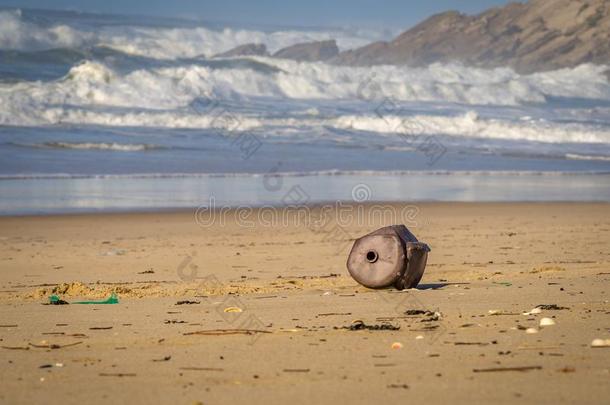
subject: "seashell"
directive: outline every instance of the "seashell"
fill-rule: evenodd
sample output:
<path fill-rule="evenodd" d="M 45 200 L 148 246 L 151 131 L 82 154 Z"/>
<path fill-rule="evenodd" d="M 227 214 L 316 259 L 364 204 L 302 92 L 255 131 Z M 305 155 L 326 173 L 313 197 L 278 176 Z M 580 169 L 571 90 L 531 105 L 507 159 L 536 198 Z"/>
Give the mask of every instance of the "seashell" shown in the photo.
<path fill-rule="evenodd" d="M 528 334 L 534 334 L 538 333 L 538 330 L 535 328 L 529 328 L 524 331 Z"/>
<path fill-rule="evenodd" d="M 591 347 L 610 347 L 610 339 L 594 339 L 591 344 Z"/>
<path fill-rule="evenodd" d="M 242 309 L 238 307 L 232 306 L 233 307 L 228 307 L 224 309 L 224 312 L 227 313 L 240 313 L 244 311 Z"/>
<path fill-rule="evenodd" d="M 540 319 L 539 325 L 542 327 L 547 326 L 551 326 L 556 324 L 556 323 L 552 318 L 548 318 L 547 317 Z"/>
<path fill-rule="evenodd" d="M 399 342 L 394 342 L 391 346 L 392 349 L 401 349 L 403 348 L 403 344 Z"/>

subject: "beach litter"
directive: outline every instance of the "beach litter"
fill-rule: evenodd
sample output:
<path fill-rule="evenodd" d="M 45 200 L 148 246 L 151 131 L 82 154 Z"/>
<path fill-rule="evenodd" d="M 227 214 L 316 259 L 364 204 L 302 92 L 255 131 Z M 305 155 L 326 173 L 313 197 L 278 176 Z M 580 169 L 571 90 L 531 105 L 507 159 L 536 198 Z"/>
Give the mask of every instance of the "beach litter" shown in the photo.
<path fill-rule="evenodd" d="M 541 319 L 540 320 L 539 325 L 542 327 L 555 325 L 557 323 L 551 318 L 546 317 Z"/>
<path fill-rule="evenodd" d="M 360 284 L 369 288 L 382 288 L 393 287 L 400 290 L 416 287 L 423 276 L 430 247 L 426 244 L 418 241 L 405 225 L 394 225 L 379 229 L 356 240 L 348 257 L 347 266 L 350 275 Z"/>
<path fill-rule="evenodd" d="M 65 365 L 62 363 L 57 363 L 53 364 L 44 364 L 38 367 L 42 369 L 48 368 L 52 368 L 54 367 L 61 368 Z"/>
<path fill-rule="evenodd" d="M 176 305 L 193 305 L 200 304 L 200 301 L 184 300 L 183 300 L 176 302 L 175 306 Z"/>
<path fill-rule="evenodd" d="M 203 330 L 191 332 L 183 333 L 184 336 L 198 335 L 207 336 L 213 336 L 236 335 L 251 335 L 259 333 L 269 334 L 273 332 L 269 331 L 255 329 L 215 329 L 211 330 Z"/>
<path fill-rule="evenodd" d="M 492 282 L 492 284 L 506 286 L 504 287 L 508 287 L 512 286 L 512 283 L 508 282 Z"/>
<path fill-rule="evenodd" d="M 366 330 L 377 331 L 382 330 L 386 330 L 395 331 L 400 329 L 400 326 L 390 324 L 386 323 L 378 324 L 371 325 L 367 324 L 360 320 L 354 320 L 350 326 L 343 327 L 343 329 L 347 329 L 351 331 Z"/>
<path fill-rule="evenodd" d="M 70 304 L 66 301 L 61 299 L 56 295 L 51 295 L 49 298 L 49 303 L 45 305 L 67 305 Z"/>
<path fill-rule="evenodd" d="M 409 389 L 409 386 L 406 384 L 391 384 L 387 385 L 387 388 L 394 388 L 405 389 Z"/>
<path fill-rule="evenodd" d="M 541 310 L 569 310 L 569 308 L 567 307 L 559 306 L 555 304 L 540 304 L 535 307 L 538 308 Z"/>
<path fill-rule="evenodd" d="M 434 313 L 433 311 L 417 309 L 409 309 L 404 312 L 405 315 L 413 316 L 418 315 L 426 315 L 430 316 L 435 314 Z"/>
<path fill-rule="evenodd" d="M 83 305 L 94 304 L 102 304 L 100 305 L 109 304 L 118 304 L 119 302 L 118 297 L 115 293 L 111 293 L 110 297 L 105 300 L 92 300 L 80 301 L 72 302 L 72 304 L 79 304 Z M 56 295 L 50 295 L 49 298 L 49 303 L 44 305 L 66 305 L 70 303 L 62 299 Z"/>
<path fill-rule="evenodd" d="M 543 366 L 520 366 L 518 367 L 499 367 L 480 369 L 473 369 L 473 372 L 477 373 L 486 372 L 505 372 L 514 371 L 521 372 L 535 370 L 541 370 Z"/>

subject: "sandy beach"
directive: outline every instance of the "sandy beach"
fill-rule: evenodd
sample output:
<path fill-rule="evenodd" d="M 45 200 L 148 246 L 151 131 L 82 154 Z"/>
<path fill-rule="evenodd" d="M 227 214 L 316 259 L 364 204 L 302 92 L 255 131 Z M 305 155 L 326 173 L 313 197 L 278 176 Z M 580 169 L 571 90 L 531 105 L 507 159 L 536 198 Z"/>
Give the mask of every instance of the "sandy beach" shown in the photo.
<path fill-rule="evenodd" d="M 594 339 L 610 339 L 610 204 L 600 203 L 417 203 L 406 225 L 432 248 L 426 271 L 418 290 L 366 290 L 349 277 L 345 263 L 354 239 L 387 224 L 382 220 L 319 228 L 304 225 L 260 224 L 246 227 L 229 212 L 224 223 L 202 224 L 191 211 L 18 217 L 0 217 L 0 343 L 1 347 L 0 396 L 1 403 L 100 403 L 157 402 L 218 404 L 225 403 L 473 403 L 607 403 L 610 399 L 610 347 L 591 347 Z M 107 299 L 114 291 L 120 303 L 112 305 L 77 305 L 75 301 Z M 71 305 L 45 305 L 53 293 Z M 542 318 L 551 318 L 553 325 L 539 326 Z M 392 205 L 398 211 L 406 206 Z"/>

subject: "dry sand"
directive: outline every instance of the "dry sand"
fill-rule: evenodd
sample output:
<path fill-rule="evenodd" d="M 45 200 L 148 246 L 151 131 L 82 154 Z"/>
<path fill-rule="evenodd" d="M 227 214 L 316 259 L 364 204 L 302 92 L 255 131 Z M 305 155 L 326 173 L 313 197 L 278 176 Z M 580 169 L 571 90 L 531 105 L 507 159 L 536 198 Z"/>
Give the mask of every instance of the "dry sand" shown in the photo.
<path fill-rule="evenodd" d="M 440 402 L 610 403 L 610 348 L 591 348 L 593 338 L 610 339 L 610 204 L 486 204 L 418 203 L 416 215 L 406 224 L 433 249 L 420 289 L 402 292 L 368 290 L 357 285 L 348 275 L 344 264 L 353 239 L 386 224 L 381 221 L 320 229 L 304 226 L 240 227 L 230 216 L 225 226 L 200 227 L 191 212 L 20 217 L 0 218 L 0 403 L 207 403 L 375 403 Z M 53 292 L 68 301 L 106 298 L 113 290 L 120 297 L 118 305 L 42 305 Z M 393 325 L 400 330 L 349 330 L 357 319 L 368 325 Z M 524 315 L 540 303 L 562 307 Z M 553 318 L 555 325 L 539 328 L 541 318 Z M 406 310 L 424 310 L 430 312 L 416 315 Z"/>

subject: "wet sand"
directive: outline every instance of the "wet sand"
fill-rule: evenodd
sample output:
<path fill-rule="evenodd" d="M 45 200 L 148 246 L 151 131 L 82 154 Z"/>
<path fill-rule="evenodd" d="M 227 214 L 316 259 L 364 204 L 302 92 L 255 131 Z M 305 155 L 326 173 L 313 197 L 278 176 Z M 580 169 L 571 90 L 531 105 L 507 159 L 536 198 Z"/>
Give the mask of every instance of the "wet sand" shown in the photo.
<path fill-rule="evenodd" d="M 584 203 L 420 203 L 406 225 L 432 248 L 427 269 L 419 289 L 400 292 L 390 290 L 374 291 L 358 286 L 349 276 L 344 265 L 353 239 L 386 224 L 380 219 L 338 227 L 333 220 L 323 227 L 282 225 L 243 227 L 230 214 L 223 225 L 200 226 L 191 212 L 112 214 L 0 218 L 0 362 L 0 402 L 5 403 L 108 403 L 144 402 L 203 403 L 311 403 L 434 402 L 607 403 L 610 399 L 610 347 L 591 347 L 594 338 L 610 339 L 610 204 Z M 120 299 L 117 305 L 76 305 L 75 301 L 105 299 L 114 291 Z M 44 305 L 52 293 L 72 305 Z M 552 318 L 554 325 L 539 327 L 542 318 Z M 537 313 L 529 312 L 538 305 L 551 305 Z"/>

